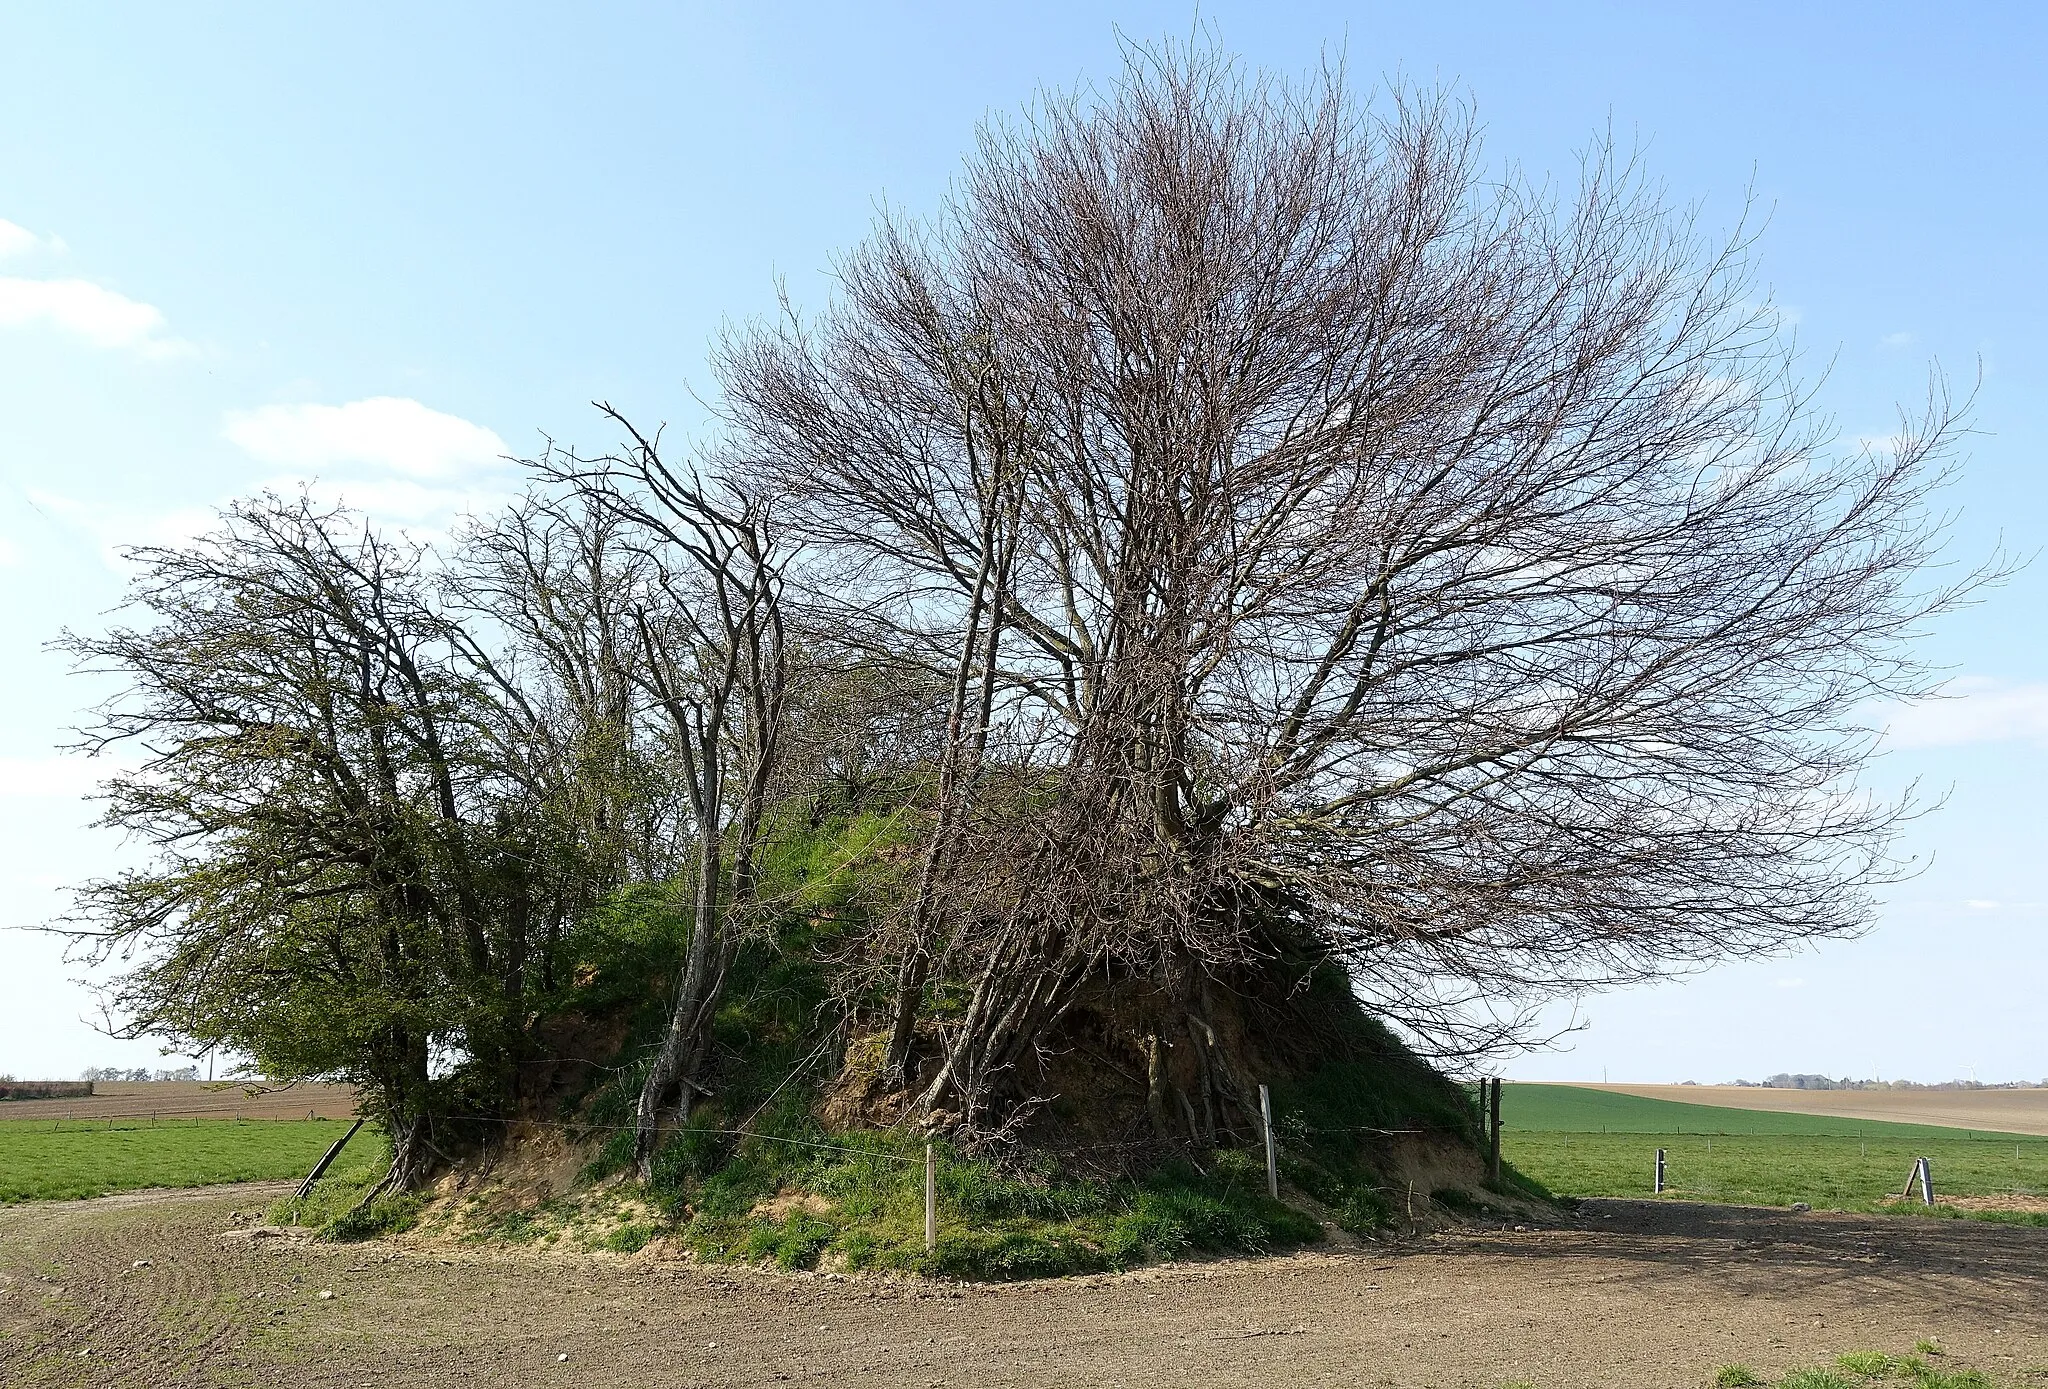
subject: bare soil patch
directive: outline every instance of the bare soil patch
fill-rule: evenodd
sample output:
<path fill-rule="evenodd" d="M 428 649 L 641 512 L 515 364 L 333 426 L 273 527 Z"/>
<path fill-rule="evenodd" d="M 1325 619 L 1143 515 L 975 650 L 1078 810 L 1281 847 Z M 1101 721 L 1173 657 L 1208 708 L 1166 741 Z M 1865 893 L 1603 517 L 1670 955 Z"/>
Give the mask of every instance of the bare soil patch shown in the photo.
<path fill-rule="evenodd" d="M 93 1095 L 75 1098 L 0 1102 L 0 1120 L 92 1120 L 138 1118 L 185 1118 L 346 1119 L 355 1116 L 357 1096 L 354 1086 L 304 1083 L 251 1096 L 241 1084 L 169 1081 L 165 1082 L 96 1082 Z"/>
<path fill-rule="evenodd" d="M 1163 1267 L 1114 1276 L 1001 1286 L 957 1286 L 705 1267 L 659 1257 L 321 1244 L 244 1235 L 273 1186 L 7 1209 L 0 1224 L 0 1383 L 66 1385 L 553 1386 L 921 1385 L 1062 1386 L 1416 1385 L 1486 1389 L 1520 1379 L 1551 1389 L 1702 1387 L 1718 1364 L 1741 1361 L 1769 1374 L 1859 1348 L 1905 1349 L 1930 1336 L 2006 1385 L 2032 1385 L 2048 1364 L 2048 1231 L 1963 1222 L 1632 1202 L 1589 1202 L 1569 1226 L 1439 1233 L 1406 1245 Z"/>
<path fill-rule="evenodd" d="M 2048 1088 L 1964 1091 L 1830 1091 L 1728 1086 L 1585 1084 L 1581 1088 L 1604 1090 L 1654 1099 L 1731 1108 L 1919 1124 L 1992 1132 L 2048 1135 Z"/>

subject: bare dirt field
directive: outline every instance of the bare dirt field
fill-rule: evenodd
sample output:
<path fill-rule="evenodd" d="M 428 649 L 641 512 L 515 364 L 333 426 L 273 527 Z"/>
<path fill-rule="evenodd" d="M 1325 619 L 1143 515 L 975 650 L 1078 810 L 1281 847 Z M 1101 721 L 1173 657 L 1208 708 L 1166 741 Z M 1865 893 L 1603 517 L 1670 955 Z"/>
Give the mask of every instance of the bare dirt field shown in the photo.
<path fill-rule="evenodd" d="M 0 1120 L 87 1120 L 141 1118 L 266 1118 L 273 1119 L 350 1118 L 355 1114 L 356 1092 L 352 1085 L 300 1084 L 251 1096 L 242 1083 L 170 1082 L 95 1082 L 95 1093 L 89 1097 L 0 1102 Z"/>
<path fill-rule="evenodd" d="M 1733 1108 L 1920 1124 L 1984 1131 L 2048 1135 L 2048 1088 L 1962 1091 L 1830 1091 L 1728 1086 L 1595 1084 L 1583 1083 L 1579 1088 L 1604 1090 L 1655 1099 Z"/>
<path fill-rule="evenodd" d="M 2048 1230 L 1898 1217 L 1799 1215 L 1749 1208 L 1590 1201 L 1566 1228 L 1460 1232 L 1390 1247 L 1173 1266 L 1116 1276 L 1001 1286 L 951 1286 L 699 1267 L 656 1256 L 544 1255 L 440 1247 L 326 1246 L 252 1232 L 246 1217 L 280 1188 L 246 1187 L 0 1210 L 0 1381 L 10 1385 L 204 1385 L 617 1387 L 766 1385 L 1495 1386 L 1525 1380 L 1543 1389 L 1701 1389 L 1721 1363 L 1743 1362 L 1768 1375 L 1854 1349 L 1907 1350 L 1927 1336 L 2004 1387 L 2048 1384 Z"/>

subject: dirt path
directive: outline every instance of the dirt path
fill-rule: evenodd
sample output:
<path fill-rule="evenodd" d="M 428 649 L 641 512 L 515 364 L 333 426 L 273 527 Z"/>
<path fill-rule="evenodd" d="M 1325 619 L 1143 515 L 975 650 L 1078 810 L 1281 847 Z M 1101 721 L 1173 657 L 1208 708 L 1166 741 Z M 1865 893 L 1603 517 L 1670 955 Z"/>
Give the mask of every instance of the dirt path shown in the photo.
<path fill-rule="evenodd" d="M 523 1389 L 757 1385 L 1496 1386 L 1522 1379 L 1546 1389 L 1705 1385 L 1717 1365 L 1740 1360 L 1767 1374 L 1857 1348 L 1904 1350 L 1930 1335 L 2004 1385 L 2048 1385 L 2048 1231 L 1925 1219 L 1828 1216 L 1621 1202 L 1593 1202 L 1572 1228 L 1455 1234 L 1410 1247 L 1173 1267 L 1094 1279 L 964 1289 L 701 1268 L 636 1259 L 322 1246 L 240 1233 L 229 1212 L 256 1210 L 276 1189 L 243 1188 L 0 1210 L 0 1383 L 66 1385 L 519 1386 Z"/>

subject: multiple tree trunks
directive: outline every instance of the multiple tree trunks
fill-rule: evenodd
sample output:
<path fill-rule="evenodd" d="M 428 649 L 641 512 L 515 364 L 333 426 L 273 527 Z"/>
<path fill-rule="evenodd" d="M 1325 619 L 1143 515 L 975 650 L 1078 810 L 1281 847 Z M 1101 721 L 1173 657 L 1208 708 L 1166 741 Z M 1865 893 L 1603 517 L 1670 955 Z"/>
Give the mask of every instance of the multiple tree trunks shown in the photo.
<path fill-rule="evenodd" d="M 1047 95 L 1024 123 L 991 123 L 939 213 L 920 225 L 889 215 L 838 266 L 839 300 L 811 321 L 792 310 L 721 338 L 716 440 L 682 462 L 608 406 L 626 446 L 600 458 L 554 449 L 533 464 L 535 491 L 433 554 L 301 500 L 252 499 L 190 547 L 138 551 L 141 626 L 67 640 L 82 662 L 128 681 L 84 746 L 150 748 L 146 772 L 109 781 L 107 821 L 158 846 L 149 869 L 84 888 L 78 931 L 94 950 L 137 960 L 108 1000 L 126 1030 L 254 1055 L 269 1074 L 347 1077 L 395 1140 L 392 1185 L 410 1185 L 513 1108 L 546 1018 L 576 1005 L 572 939 L 633 885 L 669 884 L 690 906 L 674 963 L 648 967 L 663 1022 L 623 1064 L 647 1066 L 635 1117 L 638 1168 L 711 1082 L 712 1030 L 737 950 L 818 903 L 762 891 L 763 863 L 835 813 L 876 816 L 896 877 L 840 923 L 826 1033 L 879 1038 L 877 1092 L 917 1119 L 979 1139 L 1008 1133 L 1086 1080 L 1066 1048 L 1093 1045 L 1153 1140 L 1203 1142 L 1248 1129 L 1257 1084 L 1342 1051 L 1347 1023 L 1295 997 L 1312 976 L 1442 1052 L 1468 1055 L 1523 1038 L 1548 999 L 1862 928 L 1908 804 L 1861 794 L 1867 703 L 1924 695 L 1936 681 L 1907 639 L 1991 573 L 1924 579 L 1939 539 L 1926 507 L 1962 421 L 1940 381 L 1886 447 L 1836 451 L 1792 377 L 1792 347 L 1749 275 L 1747 230 L 1705 241 L 1625 154 L 1596 143 L 1567 194 L 1484 166 L 1474 116 L 1449 95 L 1401 88 L 1367 104 L 1333 70 L 1291 85 L 1204 50 L 1139 51 L 1100 96 Z"/>

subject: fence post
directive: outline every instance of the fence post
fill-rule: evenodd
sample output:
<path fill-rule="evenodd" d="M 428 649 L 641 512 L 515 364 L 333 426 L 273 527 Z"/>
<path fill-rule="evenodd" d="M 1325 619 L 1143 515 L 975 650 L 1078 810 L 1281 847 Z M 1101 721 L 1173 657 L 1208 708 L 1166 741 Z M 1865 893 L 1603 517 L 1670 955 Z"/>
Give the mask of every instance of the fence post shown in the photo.
<path fill-rule="evenodd" d="M 1259 1090 L 1269 1194 L 1273 1199 L 1278 1200 L 1277 1161 L 1276 1146 L 1271 1112 L 1269 1091 L 1267 1085 L 1261 1083 Z"/>
<path fill-rule="evenodd" d="M 1655 1194 L 1662 1194 L 1666 1187 L 1666 1151 L 1663 1147 L 1655 1150 L 1655 1167 L 1654 1190 Z"/>
<path fill-rule="evenodd" d="M 1490 1091 L 1490 1126 L 1489 1179 L 1497 1185 L 1501 1178 L 1501 1141 L 1502 1131 L 1501 1108 L 1501 1079 L 1496 1077 L 1491 1080 Z"/>
<path fill-rule="evenodd" d="M 1919 1174 L 1922 1190 L 1924 1206 L 1932 1207 L 1935 1203 L 1935 1197 L 1932 1185 L 1930 1158 L 1924 1156 L 1919 1159 Z"/>
<path fill-rule="evenodd" d="M 293 1200 L 303 1200 L 308 1196 L 317 1182 L 356 1132 L 363 1127 L 365 1120 L 358 1116 L 347 1131 L 335 1141 L 302 1182 L 295 1192 Z"/>
<path fill-rule="evenodd" d="M 928 1141 L 925 1148 L 924 1193 L 924 1238 L 926 1252 L 934 1251 L 936 1242 L 936 1194 L 934 1145 Z"/>

